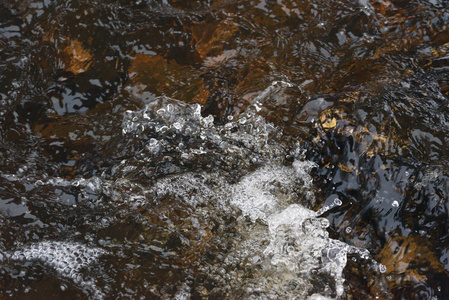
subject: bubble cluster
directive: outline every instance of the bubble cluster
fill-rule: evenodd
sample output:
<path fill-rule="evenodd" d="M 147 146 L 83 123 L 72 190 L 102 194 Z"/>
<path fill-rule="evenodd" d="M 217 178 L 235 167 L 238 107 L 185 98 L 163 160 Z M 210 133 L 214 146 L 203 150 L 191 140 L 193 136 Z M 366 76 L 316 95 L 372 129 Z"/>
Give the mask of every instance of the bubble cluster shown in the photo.
<path fill-rule="evenodd" d="M 342 273 L 347 261 L 346 257 L 349 246 L 339 241 L 330 239 L 325 228 L 329 226 L 328 220 L 316 218 L 314 212 L 296 204 L 292 204 L 284 210 L 271 216 L 268 221 L 271 240 L 269 246 L 265 249 L 264 254 L 270 258 L 271 263 L 279 268 L 296 275 L 311 277 L 314 270 L 318 269 L 330 275 L 333 281 L 329 283 L 335 291 L 338 296 L 342 296 L 344 279 Z"/>
<path fill-rule="evenodd" d="M 140 110 L 126 112 L 123 122 L 124 141 L 121 145 L 124 156 L 106 172 L 97 177 L 72 179 L 52 178 L 35 182 L 36 185 L 52 185 L 56 187 L 75 187 L 87 193 L 100 195 L 108 200 L 100 202 L 105 208 L 109 203 L 117 212 L 110 216 L 104 216 L 92 225 L 96 231 L 101 231 L 127 217 L 143 229 L 135 242 L 163 260 L 166 255 L 185 264 L 195 263 L 194 269 L 200 271 L 222 292 L 235 294 L 245 298 L 312 298 L 343 295 L 343 273 L 348 253 L 365 252 L 328 237 L 329 220 L 318 216 L 326 210 L 343 204 L 338 198 L 317 213 L 305 207 L 314 205 L 313 180 L 309 172 L 318 165 L 305 159 L 300 147 L 287 150 L 284 144 L 278 142 L 279 131 L 257 114 L 266 98 L 289 84 L 281 82 L 273 84 L 252 101 L 248 109 L 240 115 L 229 118 L 227 123 L 218 126 L 212 116 L 203 116 L 201 106 L 163 97 L 156 98 Z M 44 242 L 25 247 L 9 255 L 12 260 L 37 261 L 56 270 L 61 277 L 68 278 L 82 286 L 96 286 L 83 276 L 83 269 L 91 265 L 105 251 L 75 243 Z M 154 294 L 169 298 L 185 299 L 210 293 L 205 289 L 194 287 L 191 279 L 177 282 L 177 286 L 153 285 Z M 213 261 L 193 261 L 197 252 L 208 247 L 215 249 L 226 249 Z M 322 282 L 316 287 L 313 282 Z"/>
<path fill-rule="evenodd" d="M 124 117 L 122 131 L 129 144 L 133 146 L 133 159 L 124 164 L 129 167 L 131 162 L 136 160 L 145 163 L 159 157 L 163 157 L 169 160 L 171 164 L 181 168 L 186 165 L 197 165 L 203 169 L 212 169 L 218 167 L 226 171 L 244 169 L 254 165 L 258 165 L 270 159 L 282 156 L 283 148 L 273 142 L 273 138 L 281 134 L 273 125 L 268 123 L 260 116 L 255 113 L 255 108 L 251 109 L 222 125 L 215 124 L 214 116 L 210 115 L 203 117 L 201 113 L 202 107 L 198 104 L 188 104 L 165 97 L 159 97 L 140 110 L 134 111 L 127 111 Z"/>
<path fill-rule="evenodd" d="M 379 264 L 378 268 L 379 266 L 379 272 L 382 273 L 386 273 L 387 269 L 385 265 L 381 264 Z"/>
<path fill-rule="evenodd" d="M 182 176 L 167 177 L 157 181 L 151 190 L 157 198 L 169 198 L 184 202 L 194 207 L 216 197 L 218 194 L 211 185 L 206 183 L 214 174 L 195 174 L 187 173 Z M 225 184 L 224 182 L 220 182 L 221 186 Z"/>
<path fill-rule="evenodd" d="M 38 180 L 33 183 L 38 186 L 43 185 L 49 185 L 61 187 L 81 187 L 88 188 L 91 192 L 96 193 L 101 193 L 103 189 L 104 184 L 103 180 L 95 176 L 87 179 L 81 178 L 72 180 L 58 177 L 51 178 L 43 180 Z"/>
<path fill-rule="evenodd" d="M 53 241 L 45 241 L 26 246 L 11 253 L 5 253 L 5 259 L 24 263 L 36 261 L 46 266 L 53 268 L 61 277 L 73 280 L 77 285 L 90 289 L 95 298 L 102 298 L 102 293 L 96 288 L 94 283 L 90 280 L 86 280 L 85 276 L 83 276 L 83 270 L 96 262 L 98 258 L 106 252 L 99 248 L 90 248 L 78 243 Z"/>
<path fill-rule="evenodd" d="M 285 167 L 268 165 L 261 168 L 247 176 L 243 177 L 239 183 L 235 184 L 232 188 L 232 193 L 230 199 L 231 204 L 239 208 L 243 214 L 248 216 L 254 221 L 258 219 L 267 220 L 268 216 L 278 211 L 280 207 L 285 206 L 289 198 L 298 197 L 298 194 L 295 194 L 295 183 L 299 183 L 299 179 L 295 180 L 297 176 L 294 169 Z M 278 199 L 283 198 L 286 200 L 284 204 Z M 306 181 L 309 179 L 307 176 Z"/>
<path fill-rule="evenodd" d="M 200 173 L 192 171 L 164 177 L 156 181 L 151 190 L 155 198 L 179 201 L 193 207 L 200 213 L 205 206 L 216 210 L 218 214 L 235 214 L 236 210 L 254 224 L 241 231 L 241 241 L 235 245 L 223 259 L 223 263 L 200 266 L 224 291 L 239 290 L 245 298 L 264 297 L 284 298 L 301 297 L 306 298 L 311 295 L 343 295 L 343 270 L 346 265 L 347 254 L 356 250 L 344 243 L 330 238 L 327 229 L 330 221 L 319 217 L 326 209 L 316 212 L 306 208 L 300 202 L 313 203 L 314 198 L 312 190 L 313 182 L 310 172 L 317 164 L 301 158 L 301 150 L 292 151 L 293 162 L 289 165 L 281 157 L 285 157 L 285 150 L 270 142 L 270 136 L 277 135 L 277 130 L 256 114 L 263 104 L 264 98 L 287 83 L 274 83 L 254 100 L 247 111 L 240 116 L 228 118 L 229 122 L 223 125 L 214 125 L 213 116 L 202 117 L 200 106 L 181 103 L 169 98 L 158 98 L 141 110 L 127 113 L 123 123 L 123 133 L 132 140 L 142 142 L 140 153 L 136 157 L 141 160 L 152 159 L 170 152 L 171 162 L 181 167 L 185 164 L 194 162 L 200 166 L 202 156 L 207 157 L 208 162 L 214 161 L 214 167 Z M 249 173 L 242 173 L 240 178 L 227 178 L 229 170 L 248 170 L 251 165 L 262 165 Z M 179 286 L 175 297 L 181 299 L 191 294 L 185 283 Z M 313 280 L 323 281 L 326 288 L 314 288 Z M 342 205 L 342 201 L 337 198 L 327 209 Z M 252 279 L 248 281 L 246 274 L 251 274 Z M 129 167 L 129 161 L 123 164 Z"/>
<path fill-rule="evenodd" d="M 208 265 L 207 273 L 225 286 L 230 285 L 229 290 L 240 289 L 247 299 L 259 295 L 278 298 L 305 297 L 313 293 L 320 294 L 323 290 L 314 288 L 312 282 L 314 278 L 326 282 L 327 289 L 340 297 L 343 293 L 343 270 L 346 265 L 347 253 L 356 251 L 343 242 L 331 239 L 327 230 L 329 223 L 327 219 L 317 217 L 315 212 L 297 203 L 308 192 L 303 188 L 311 180 L 309 173 L 314 164 L 306 161 L 296 161 L 290 166 L 284 166 L 274 163 L 266 165 L 244 176 L 236 184 L 229 184 L 227 180 L 218 174 L 204 173 L 197 174 L 189 173 L 162 179 L 154 185 L 160 196 L 169 195 L 170 199 L 185 201 L 192 205 L 211 202 L 225 212 L 236 208 L 254 224 L 248 232 L 242 233 L 245 237 L 241 243 L 235 246 L 223 261 L 228 271 L 222 269 L 223 265 Z M 244 269 L 252 274 L 252 281 L 247 281 Z M 216 185 L 210 185 L 211 180 Z M 259 265 L 262 269 L 256 270 Z M 180 291 L 179 295 L 186 293 Z M 256 225 L 260 223 L 266 226 Z"/>
<path fill-rule="evenodd" d="M 317 216 L 319 216 L 330 210 L 335 207 L 340 206 L 343 204 L 342 200 L 338 199 L 340 198 L 335 198 L 332 204 L 328 205 L 325 205 L 316 212 Z"/>

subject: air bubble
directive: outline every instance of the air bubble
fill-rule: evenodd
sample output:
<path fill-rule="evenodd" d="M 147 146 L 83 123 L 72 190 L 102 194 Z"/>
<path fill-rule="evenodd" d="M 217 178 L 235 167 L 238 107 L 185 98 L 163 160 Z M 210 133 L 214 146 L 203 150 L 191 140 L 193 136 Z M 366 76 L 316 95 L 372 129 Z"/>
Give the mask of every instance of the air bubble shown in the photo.
<path fill-rule="evenodd" d="M 194 162 L 198 155 L 216 155 L 217 172 L 212 175 L 207 170 L 203 173 L 185 173 L 159 179 L 151 189 L 160 199 L 174 199 L 194 208 L 217 205 L 222 209 L 240 215 L 238 220 L 259 221 L 266 225 L 268 233 L 249 235 L 248 247 L 240 245 L 238 256 L 224 258 L 225 264 L 234 270 L 241 262 L 261 264 L 275 273 L 288 275 L 273 279 L 279 287 L 285 286 L 293 278 L 304 283 L 304 293 L 310 292 L 307 275 L 318 269 L 335 279 L 335 287 L 330 287 L 337 296 L 341 296 L 343 289 L 342 271 L 346 263 L 347 244 L 328 238 L 329 233 L 326 229 L 329 225 L 328 219 L 316 217 L 337 205 L 342 205 L 342 201 L 336 198 L 330 206 L 326 206 L 316 213 L 298 204 L 292 204 L 292 200 L 303 196 L 305 201 L 314 201 L 313 182 L 310 172 L 317 164 L 303 160 L 299 153 L 292 156 L 294 162 L 291 167 L 284 164 L 285 150 L 269 140 L 279 133 L 278 129 L 264 121 L 263 117 L 255 115 L 256 108 L 250 106 L 251 112 L 246 111 L 236 117 L 227 116 L 228 124 L 215 126 L 213 116 L 201 117 L 202 106 L 197 104 L 190 105 L 165 98 L 159 98 L 142 109 L 126 115 L 123 121 L 123 128 L 132 133 L 139 133 L 141 137 L 129 136 L 149 148 L 154 142 L 150 137 L 157 141 L 161 157 L 178 150 L 175 156 Z M 222 167 L 235 170 L 242 166 L 246 168 L 257 163 L 264 163 L 263 167 L 242 177 L 236 184 L 232 184 L 221 176 Z M 288 84 L 280 82 L 272 85 L 263 92 L 253 101 L 253 105 L 262 103 L 272 95 Z M 213 276 L 217 276 L 217 281 L 227 280 L 226 277 L 235 278 L 241 270 L 235 271 L 232 276 L 227 270 L 220 271 L 218 266 L 210 266 L 215 268 Z M 138 198 L 135 189 L 127 185 L 123 190 L 133 202 Z M 267 285 L 262 281 L 266 278 L 255 278 L 260 284 L 251 291 L 262 290 L 261 295 L 267 292 Z M 180 298 L 190 296 L 190 291 L 180 287 L 176 296 Z M 135 167 L 127 160 L 120 168 Z M 264 240 L 259 247 L 252 242 L 259 238 Z M 168 136 L 160 130 L 165 126 L 170 129 Z M 165 113 L 172 110 L 167 105 L 167 100 L 173 105 L 173 113 Z M 148 114 L 152 111 L 156 111 L 161 115 Z M 162 249 L 151 247 L 153 251 L 162 251 Z M 211 187 L 211 176 L 216 185 Z M 135 116 L 139 116 L 137 121 L 133 121 Z M 179 149 L 174 149 L 174 145 L 179 145 Z M 85 263 L 91 261 L 83 259 Z"/>
<path fill-rule="evenodd" d="M 352 232 L 352 228 L 350 227 L 346 227 L 345 231 L 348 235 L 349 234 Z"/>
<path fill-rule="evenodd" d="M 201 105 L 197 104 L 195 110 L 194 108 L 194 113 L 193 113 L 195 117 L 200 118 L 201 118 Z"/>
<path fill-rule="evenodd" d="M 182 129 L 183 125 L 179 122 L 175 122 L 173 125 L 174 128 L 178 130 Z"/>
<path fill-rule="evenodd" d="M 323 228 L 324 229 L 329 227 L 330 225 L 330 223 L 328 219 L 324 218 L 323 217 L 320 221 L 320 225 L 322 229 Z"/>
<path fill-rule="evenodd" d="M 328 206 L 324 206 L 316 212 L 316 215 L 319 216 L 330 210 L 330 207 Z"/>
<path fill-rule="evenodd" d="M 212 126 L 214 121 L 214 117 L 211 115 L 207 116 L 206 118 L 202 118 L 202 125 L 207 128 L 208 127 Z"/>
<path fill-rule="evenodd" d="M 157 128 L 156 131 L 158 132 L 165 133 L 168 129 L 169 131 L 169 127 L 167 126 L 161 126 Z"/>
<path fill-rule="evenodd" d="M 387 271 L 387 267 L 385 265 L 381 264 L 379 264 L 379 272 L 381 273 L 385 273 Z"/>
<path fill-rule="evenodd" d="M 78 282 L 78 278 L 82 278 L 81 273 L 80 273 L 83 266 L 93 262 L 100 256 L 106 252 L 99 248 L 89 248 L 83 245 L 75 243 L 65 242 L 46 241 L 36 244 L 32 244 L 14 252 L 11 256 L 11 260 L 19 261 L 23 262 L 28 261 L 33 261 L 37 260 L 50 267 L 54 268 L 62 277 L 69 278 L 75 281 L 77 283 L 83 283 L 80 281 Z"/>
<path fill-rule="evenodd" d="M 392 202 L 392 206 L 394 207 L 398 207 L 399 205 L 398 200 L 397 202 L 396 200 Z"/>

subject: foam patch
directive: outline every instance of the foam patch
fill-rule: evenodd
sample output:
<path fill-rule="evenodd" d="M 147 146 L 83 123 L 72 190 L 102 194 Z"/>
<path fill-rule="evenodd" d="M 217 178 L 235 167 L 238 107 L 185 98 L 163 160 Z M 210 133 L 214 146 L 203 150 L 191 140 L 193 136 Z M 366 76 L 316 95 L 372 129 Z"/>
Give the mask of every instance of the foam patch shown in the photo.
<path fill-rule="evenodd" d="M 6 253 L 5 258 L 14 261 L 27 262 L 38 261 L 43 264 L 54 269 L 61 277 L 72 280 L 80 286 L 89 289 L 93 293 L 95 298 L 103 298 L 102 293 L 96 288 L 94 283 L 90 280 L 85 280 L 82 273 L 83 269 L 88 267 L 98 260 L 96 259 L 107 252 L 99 248 L 90 248 L 78 243 L 53 241 L 46 241 L 33 244 L 24 247 L 11 253 Z"/>

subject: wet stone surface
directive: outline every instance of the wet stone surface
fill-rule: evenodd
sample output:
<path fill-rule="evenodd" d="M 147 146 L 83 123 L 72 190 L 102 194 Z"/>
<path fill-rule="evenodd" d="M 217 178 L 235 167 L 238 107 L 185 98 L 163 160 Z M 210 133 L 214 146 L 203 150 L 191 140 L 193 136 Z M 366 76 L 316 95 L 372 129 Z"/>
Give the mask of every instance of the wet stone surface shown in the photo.
<path fill-rule="evenodd" d="M 120 298 L 147 299 L 445 299 L 449 297 L 448 213 L 449 197 L 449 83 L 449 7 L 446 1 L 350 0 L 252 1 L 241 0 L 35 1 L 4 0 L 0 4 L 0 298 L 22 299 L 51 298 L 84 299 Z"/>

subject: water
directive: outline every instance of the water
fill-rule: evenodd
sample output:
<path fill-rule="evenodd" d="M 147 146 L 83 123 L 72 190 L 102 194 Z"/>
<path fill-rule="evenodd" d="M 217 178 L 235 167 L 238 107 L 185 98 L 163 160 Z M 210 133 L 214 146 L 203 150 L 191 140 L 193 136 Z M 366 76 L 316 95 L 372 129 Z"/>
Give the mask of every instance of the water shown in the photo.
<path fill-rule="evenodd" d="M 2 254 L 2 262 L 6 263 L 19 261 L 23 263 L 32 262 L 36 261 L 55 270 L 60 278 L 66 278 L 73 282 L 77 285 L 84 288 L 92 293 L 91 296 L 95 298 L 103 298 L 104 296 L 95 285 L 92 279 L 88 280 L 83 279 L 82 273 L 80 271 L 95 262 L 97 258 L 106 252 L 99 248 L 87 248 L 81 244 L 77 244 L 68 242 L 49 242 L 45 241 L 37 244 L 32 244 L 29 246 L 11 253 Z M 61 290 L 65 290 L 65 286 L 61 286 Z"/>
<path fill-rule="evenodd" d="M 0 293 L 2 298 L 23 299 L 41 298 L 226 299 L 361 299 L 447 299 L 449 292 L 447 228 L 448 224 L 448 87 L 447 74 L 449 6 L 443 1 L 323 1 L 319 0 L 237 1 L 21 1 L 7 0 L 0 3 Z"/>

